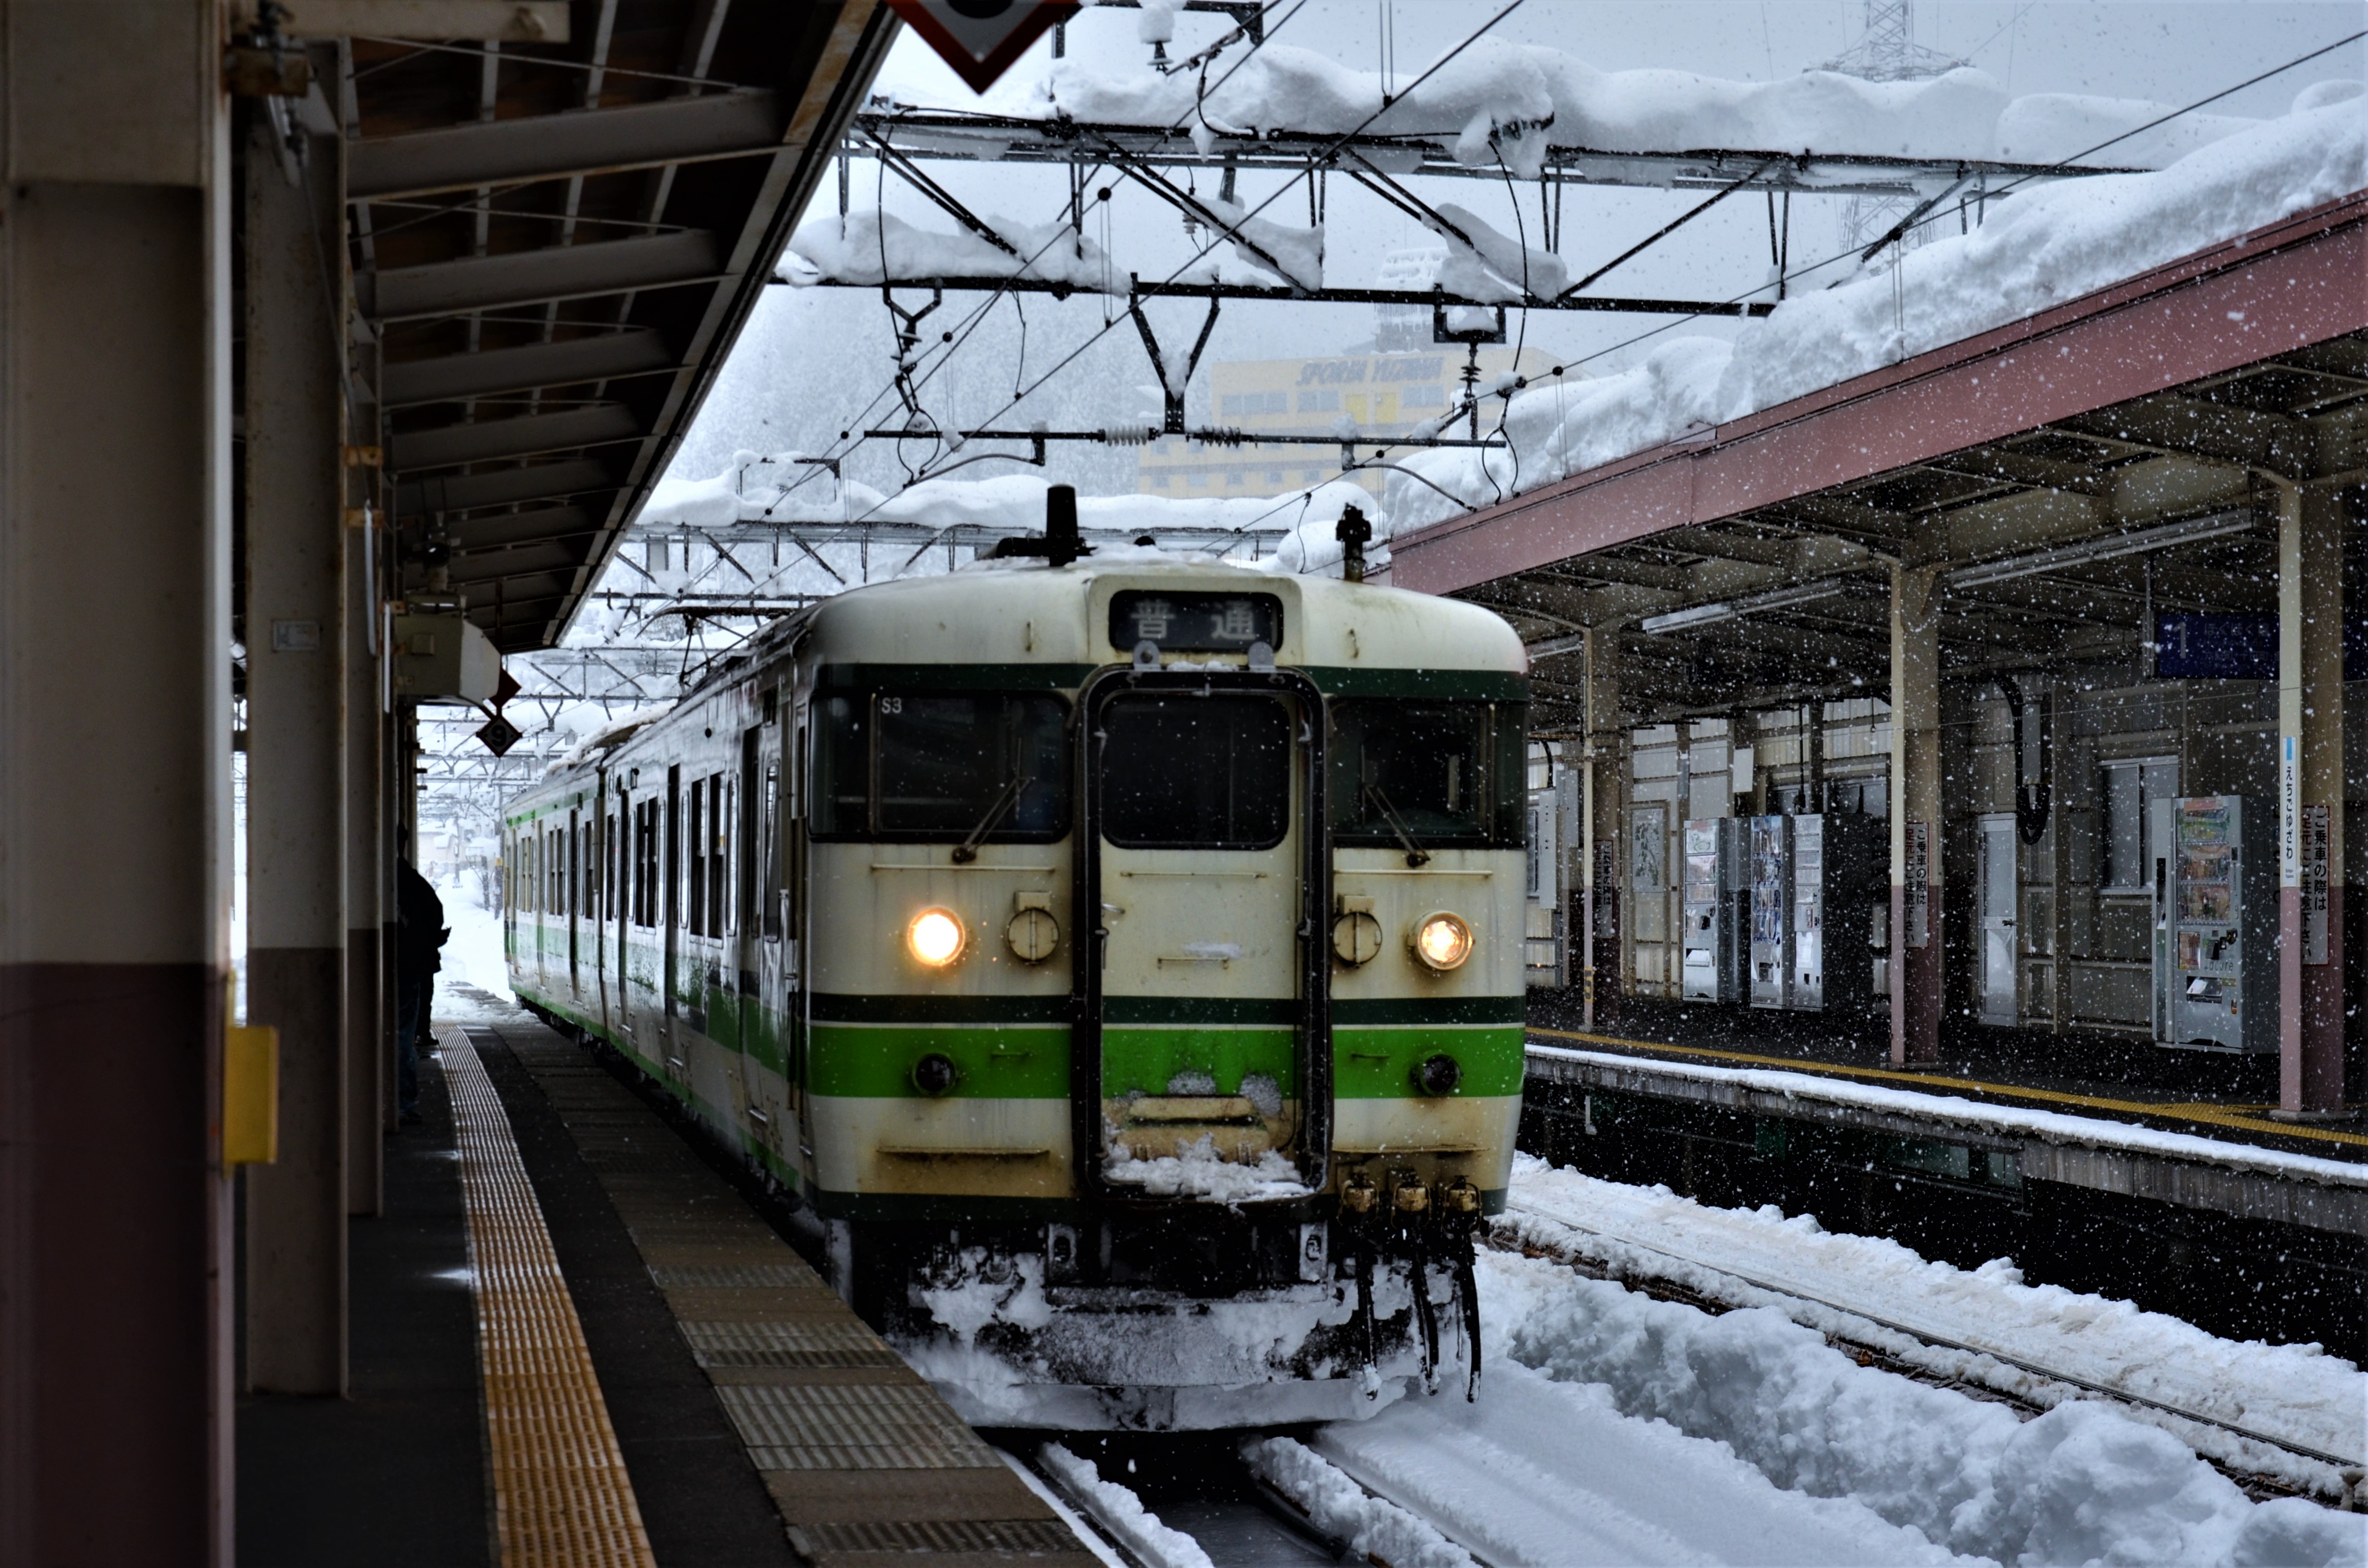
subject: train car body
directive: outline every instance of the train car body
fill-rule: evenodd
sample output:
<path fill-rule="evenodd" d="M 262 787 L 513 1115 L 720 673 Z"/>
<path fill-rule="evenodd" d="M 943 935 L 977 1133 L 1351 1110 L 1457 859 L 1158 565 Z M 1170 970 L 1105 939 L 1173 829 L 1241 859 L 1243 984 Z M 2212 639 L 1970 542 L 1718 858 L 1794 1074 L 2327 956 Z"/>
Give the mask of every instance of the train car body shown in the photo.
<path fill-rule="evenodd" d="M 598 735 L 506 810 L 510 979 L 520 999 L 556 1024 L 605 1042 L 785 1189 L 814 1221 L 835 1285 L 975 1421 L 999 1425 L 1201 1426 L 1356 1416 L 1382 1407 L 1435 1362 L 1477 1355 L 1469 1238 L 1507 1189 L 1522 1074 L 1525 656 L 1514 633 L 1486 610 L 1447 599 L 1129 549 L 1062 564 L 1007 560 L 847 592 L 771 629 L 671 708 Z"/>

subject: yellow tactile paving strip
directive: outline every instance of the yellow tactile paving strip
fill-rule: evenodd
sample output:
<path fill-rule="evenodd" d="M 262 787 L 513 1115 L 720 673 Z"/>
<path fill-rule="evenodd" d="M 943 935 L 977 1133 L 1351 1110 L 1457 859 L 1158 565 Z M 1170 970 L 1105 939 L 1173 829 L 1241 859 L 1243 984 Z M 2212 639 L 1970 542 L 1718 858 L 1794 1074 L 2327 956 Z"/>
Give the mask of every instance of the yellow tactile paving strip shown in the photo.
<path fill-rule="evenodd" d="M 2368 1147 L 2368 1134 L 2330 1128 L 2275 1121 L 2254 1112 L 2267 1108 L 2130 1100 L 1916 1072 L 1865 1067 L 1543 1028 L 1532 1026 L 1526 1031 L 1530 1036 L 1576 1041 L 1623 1051 L 1705 1059 L 1855 1080 L 1894 1083 L 1919 1089 L 1946 1088 L 2039 1104 L 2223 1127 L 2278 1138 Z"/>
<path fill-rule="evenodd" d="M 478 1340 L 496 1535 L 504 1568 L 655 1568 L 655 1560 L 568 1288 L 496 1092 L 464 1030 L 448 1026 L 438 1037 L 454 1113 L 478 1318 Z"/>
<path fill-rule="evenodd" d="M 791 1546 L 814 1568 L 877 1568 L 886 1554 L 913 1568 L 1098 1568 L 1098 1561 L 939 1398 L 674 1131 L 576 1044 L 525 1017 L 490 1027 L 549 1100 L 609 1200 L 781 1516 Z"/>

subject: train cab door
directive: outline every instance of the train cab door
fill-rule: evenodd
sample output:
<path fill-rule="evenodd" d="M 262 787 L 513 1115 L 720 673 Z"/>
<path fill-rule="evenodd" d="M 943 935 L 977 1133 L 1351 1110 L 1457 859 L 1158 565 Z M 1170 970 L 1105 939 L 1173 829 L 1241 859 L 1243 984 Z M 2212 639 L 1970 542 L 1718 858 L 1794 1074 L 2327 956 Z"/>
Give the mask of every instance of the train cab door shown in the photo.
<path fill-rule="evenodd" d="M 2018 937 L 2019 872 L 2017 818 L 2010 812 L 1983 814 L 1979 820 L 1978 893 L 1981 912 L 1982 941 L 1978 1020 L 1985 1025 L 2011 1027 L 2018 1022 L 2018 970 L 2020 945 Z"/>
<path fill-rule="evenodd" d="M 1168 1197 L 1281 1196 L 1321 1178 L 1328 1142 L 1331 1085 L 1325 997 L 1329 971 L 1315 948 L 1326 862 L 1320 814 L 1324 724 L 1320 697 L 1304 678 L 1273 672 L 1172 673 L 1136 669 L 1103 677 L 1081 696 L 1086 767 L 1078 915 L 1096 910 L 1082 982 L 1098 1093 L 1077 1095 L 1078 1138 L 1087 1186 Z"/>

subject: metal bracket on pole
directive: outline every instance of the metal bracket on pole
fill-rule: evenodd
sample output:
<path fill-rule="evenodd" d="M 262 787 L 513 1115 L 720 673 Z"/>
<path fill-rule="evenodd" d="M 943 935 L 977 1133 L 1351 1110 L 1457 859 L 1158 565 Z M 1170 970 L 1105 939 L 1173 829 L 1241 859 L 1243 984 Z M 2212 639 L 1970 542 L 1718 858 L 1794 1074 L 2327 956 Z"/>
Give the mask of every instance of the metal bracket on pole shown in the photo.
<path fill-rule="evenodd" d="M 1184 391 L 1196 369 L 1211 335 L 1221 309 L 1221 300 L 1212 296 L 1206 317 L 1187 358 L 1180 385 L 1170 383 L 1158 340 L 1140 305 L 1146 296 L 1138 278 L 1132 278 L 1127 306 L 1160 381 L 1164 405 L 1163 434 L 1185 434 Z"/>

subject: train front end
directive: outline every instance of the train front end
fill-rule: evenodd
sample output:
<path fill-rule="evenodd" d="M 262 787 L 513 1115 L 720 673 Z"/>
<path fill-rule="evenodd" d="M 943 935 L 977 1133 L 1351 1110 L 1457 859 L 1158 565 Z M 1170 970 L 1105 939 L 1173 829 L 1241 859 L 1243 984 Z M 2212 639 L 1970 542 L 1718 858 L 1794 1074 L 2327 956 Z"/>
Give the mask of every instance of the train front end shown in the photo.
<path fill-rule="evenodd" d="M 1521 1080 L 1525 659 L 1512 631 L 1480 608 L 1356 584 L 1281 577 L 1136 550 L 1061 566 L 1013 562 L 846 597 L 822 607 L 798 663 L 812 786 L 802 1137 L 835 1268 L 861 1311 L 978 1424 L 1181 1428 L 1355 1417 L 1476 1369 L 1472 1238 L 1507 1187 Z"/>

